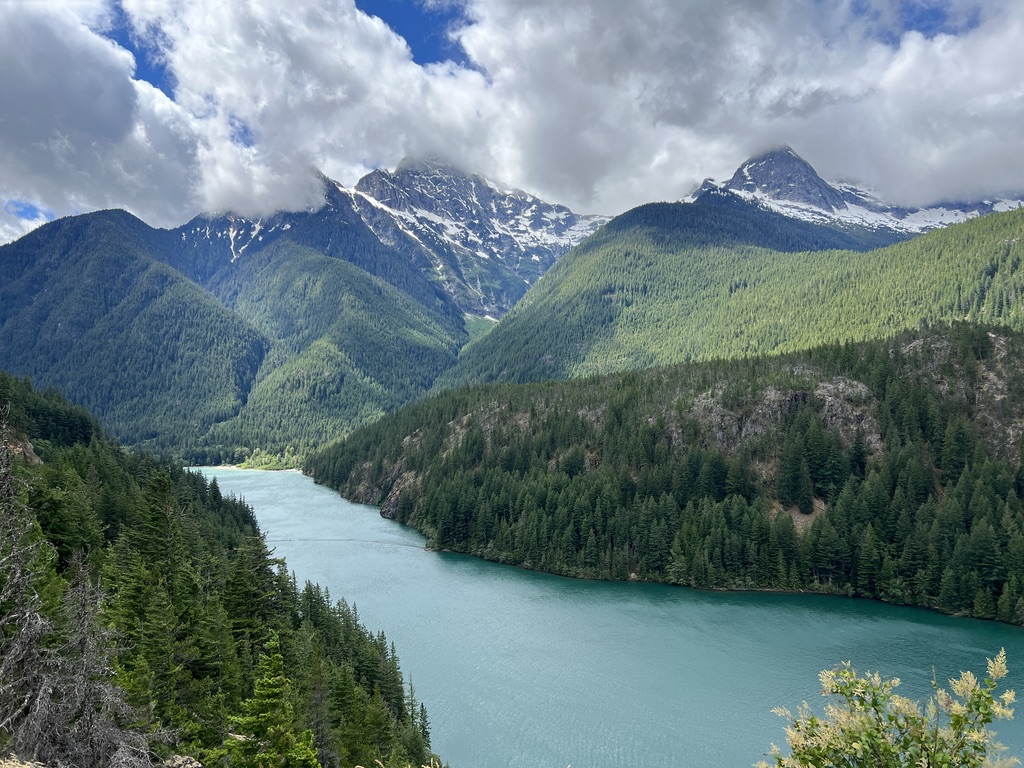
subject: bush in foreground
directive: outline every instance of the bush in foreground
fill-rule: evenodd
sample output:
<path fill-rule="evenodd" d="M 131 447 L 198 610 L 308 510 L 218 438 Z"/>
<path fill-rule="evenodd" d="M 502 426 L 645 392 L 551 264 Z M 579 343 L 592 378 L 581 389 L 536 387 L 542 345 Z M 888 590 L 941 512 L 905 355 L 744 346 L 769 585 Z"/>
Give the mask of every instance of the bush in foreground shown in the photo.
<path fill-rule="evenodd" d="M 981 683 L 969 670 L 949 682 L 950 692 L 935 685 L 936 693 L 922 709 L 917 703 L 894 693 L 899 679 L 882 680 L 876 672 L 860 677 L 849 663 L 821 673 L 822 695 L 839 697 L 839 702 L 827 704 L 824 717 L 816 716 L 806 703 L 796 716 L 781 707 L 774 712 L 790 720 L 785 732 L 791 754 L 785 755 L 773 744 L 771 762 L 760 761 L 757 768 L 871 768 L 938 767 L 974 768 L 1019 765 L 1017 758 L 1004 756 L 1005 747 L 995 740 L 995 734 L 987 727 L 995 719 L 1011 719 L 1015 692 L 1009 689 L 996 697 L 997 682 L 1007 674 L 1005 649 L 987 662 L 987 676 Z"/>

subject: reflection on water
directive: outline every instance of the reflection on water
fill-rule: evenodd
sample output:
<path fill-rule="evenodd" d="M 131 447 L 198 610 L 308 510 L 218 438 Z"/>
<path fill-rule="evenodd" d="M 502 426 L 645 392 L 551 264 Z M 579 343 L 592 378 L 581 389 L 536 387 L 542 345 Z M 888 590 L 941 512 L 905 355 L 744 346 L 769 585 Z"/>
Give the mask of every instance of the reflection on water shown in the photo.
<path fill-rule="evenodd" d="M 1024 693 L 1024 630 L 994 623 L 947 617 L 924 610 L 851 599 L 763 593 L 710 593 L 657 585 L 579 581 L 525 571 L 464 556 L 424 551 L 420 534 L 379 516 L 374 508 L 350 504 L 297 472 L 207 469 L 224 491 L 244 497 L 253 507 L 270 544 L 301 580 L 315 581 L 357 606 L 361 621 L 395 641 L 404 670 L 429 708 L 434 748 L 455 768 L 620 768 L 624 766 L 748 766 L 760 758 L 772 741 L 783 742 L 783 721 L 770 712 L 777 705 L 795 709 L 803 700 L 819 701 L 817 672 L 843 661 L 905 680 L 901 692 L 917 699 L 930 696 L 933 674 L 941 683 L 967 668 L 983 673 L 985 657 L 1007 648 L 1011 673 L 1006 683 Z M 1015 754 L 1024 755 L 1024 711 L 1019 721 L 998 723 L 1000 735 Z"/>

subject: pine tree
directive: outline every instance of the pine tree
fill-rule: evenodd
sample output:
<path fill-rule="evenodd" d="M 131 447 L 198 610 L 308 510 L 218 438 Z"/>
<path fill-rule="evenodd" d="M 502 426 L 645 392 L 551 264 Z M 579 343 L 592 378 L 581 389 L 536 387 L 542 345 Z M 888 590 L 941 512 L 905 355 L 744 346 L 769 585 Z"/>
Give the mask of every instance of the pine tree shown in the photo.
<path fill-rule="evenodd" d="M 292 701 L 291 684 L 284 671 L 284 662 L 277 633 L 271 634 L 264 653 L 260 656 L 257 666 L 257 676 L 253 696 L 242 703 L 240 709 L 242 714 L 231 719 L 236 735 L 230 736 L 226 744 L 233 768 L 319 768 L 311 730 L 296 734 Z"/>

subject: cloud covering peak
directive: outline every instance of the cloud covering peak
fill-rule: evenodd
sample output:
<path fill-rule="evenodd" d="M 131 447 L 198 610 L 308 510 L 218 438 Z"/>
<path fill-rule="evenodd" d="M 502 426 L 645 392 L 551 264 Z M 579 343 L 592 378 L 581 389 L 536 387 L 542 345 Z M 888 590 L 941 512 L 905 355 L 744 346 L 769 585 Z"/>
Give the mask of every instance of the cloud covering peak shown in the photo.
<path fill-rule="evenodd" d="M 249 215 L 316 206 L 323 195 L 317 169 L 349 185 L 374 167 L 393 167 L 404 156 L 444 155 L 464 167 L 580 210 L 613 213 L 650 200 L 679 198 L 704 176 L 727 177 L 744 158 L 770 146 L 790 143 L 826 177 L 857 177 L 896 203 L 915 204 L 1020 191 L 1024 186 L 1024 46 L 1024 6 L 1011 0 L 978 3 L 932 0 L 817 2 L 813 0 L 660 0 L 551 3 L 534 0 L 471 0 L 446 6 L 444 30 L 460 60 L 418 64 L 409 45 L 380 18 L 363 13 L 352 0 L 256 0 L 210 3 L 203 0 L 85 0 L 56 4 L 17 1 L 0 4 L 0 103 L 4 104 L 0 130 L 0 239 L 14 237 L 32 224 L 12 211 L 43 209 L 59 215 L 112 206 L 127 208 L 155 225 L 176 225 L 200 210 L 234 210 Z M 145 79 L 141 52 L 153 58 L 168 81 L 153 84 Z M 120 23 L 133 47 L 111 32 Z"/>

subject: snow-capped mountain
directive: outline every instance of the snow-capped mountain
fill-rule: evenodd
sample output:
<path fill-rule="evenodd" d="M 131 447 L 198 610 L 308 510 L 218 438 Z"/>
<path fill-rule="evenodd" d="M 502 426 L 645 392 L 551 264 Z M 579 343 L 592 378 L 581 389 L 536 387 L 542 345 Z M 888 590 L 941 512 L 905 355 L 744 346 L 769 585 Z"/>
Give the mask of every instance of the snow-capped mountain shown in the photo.
<path fill-rule="evenodd" d="M 379 169 L 362 178 L 355 187 L 354 206 L 367 224 L 385 242 L 405 252 L 413 242 L 428 253 L 437 272 L 462 280 L 469 291 L 464 299 L 475 311 L 496 316 L 506 312 L 530 286 L 563 254 L 608 220 L 608 216 L 578 215 L 562 205 L 548 203 L 520 190 L 503 187 L 475 174 L 468 174 L 438 160 L 404 160 L 393 172 Z"/>
<path fill-rule="evenodd" d="M 685 200 L 690 202 L 711 189 L 731 192 L 745 199 L 754 200 L 784 215 L 816 223 L 850 225 L 887 230 L 906 235 L 913 235 L 996 211 L 1003 211 L 1024 206 L 1021 199 L 939 203 L 923 208 L 912 208 L 893 205 L 881 199 L 870 190 L 849 181 L 826 181 L 802 158 L 787 145 L 746 160 L 728 181 L 718 182 L 708 178 Z"/>
<path fill-rule="evenodd" d="M 503 187 L 475 174 L 467 174 L 437 160 L 405 160 L 393 171 L 379 169 L 367 175 L 352 190 L 324 176 L 325 204 L 317 211 L 278 214 L 257 221 L 229 214 L 203 215 L 176 231 L 194 262 L 182 271 L 201 280 L 201 271 L 233 262 L 283 237 L 349 261 L 355 252 L 390 252 L 390 258 L 418 266 L 424 275 L 440 283 L 442 290 L 466 313 L 501 317 L 560 256 L 605 223 L 609 217 L 577 214 L 561 205 L 547 203 L 522 191 Z"/>

